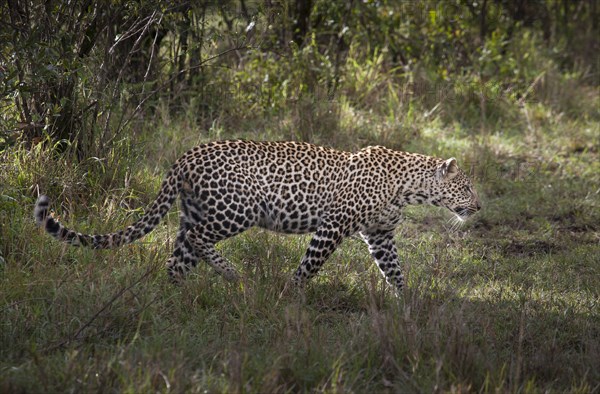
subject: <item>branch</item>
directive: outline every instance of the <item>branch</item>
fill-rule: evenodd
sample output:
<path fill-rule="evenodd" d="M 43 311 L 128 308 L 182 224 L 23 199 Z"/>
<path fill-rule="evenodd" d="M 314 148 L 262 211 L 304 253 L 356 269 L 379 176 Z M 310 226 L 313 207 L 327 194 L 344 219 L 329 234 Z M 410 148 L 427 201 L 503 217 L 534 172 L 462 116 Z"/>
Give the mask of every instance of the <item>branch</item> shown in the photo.
<path fill-rule="evenodd" d="M 161 265 L 155 264 L 149 268 L 149 269 L 130 285 L 122 288 L 94 314 L 72 335 L 63 340 L 59 343 L 44 350 L 43 353 L 49 353 L 57 349 L 61 348 L 78 339 L 82 332 L 86 329 L 105 311 L 115 303 L 123 294 L 139 284 L 140 283 L 157 269 Z"/>
<path fill-rule="evenodd" d="M 130 123 L 135 115 L 140 111 L 142 107 L 149 99 L 169 85 L 173 81 L 180 75 L 189 71 L 203 67 L 207 63 L 211 61 L 227 54 L 231 52 L 242 50 L 247 50 L 256 49 L 256 47 L 247 45 L 243 45 L 232 48 L 230 48 L 210 57 L 209 57 L 197 64 L 181 70 L 175 74 L 152 91 L 145 97 L 140 101 L 131 115 L 125 120 L 121 126 L 123 128 Z"/>

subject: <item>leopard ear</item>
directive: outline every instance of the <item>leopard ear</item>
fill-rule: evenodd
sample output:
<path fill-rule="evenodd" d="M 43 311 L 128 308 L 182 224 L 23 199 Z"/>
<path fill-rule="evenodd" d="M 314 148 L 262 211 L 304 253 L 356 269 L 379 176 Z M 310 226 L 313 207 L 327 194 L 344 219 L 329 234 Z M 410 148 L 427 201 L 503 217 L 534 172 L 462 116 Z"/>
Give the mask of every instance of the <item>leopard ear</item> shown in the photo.
<path fill-rule="evenodd" d="M 458 174 L 458 169 L 457 162 L 455 158 L 451 158 L 446 160 L 438 166 L 437 173 L 439 179 L 450 180 Z"/>

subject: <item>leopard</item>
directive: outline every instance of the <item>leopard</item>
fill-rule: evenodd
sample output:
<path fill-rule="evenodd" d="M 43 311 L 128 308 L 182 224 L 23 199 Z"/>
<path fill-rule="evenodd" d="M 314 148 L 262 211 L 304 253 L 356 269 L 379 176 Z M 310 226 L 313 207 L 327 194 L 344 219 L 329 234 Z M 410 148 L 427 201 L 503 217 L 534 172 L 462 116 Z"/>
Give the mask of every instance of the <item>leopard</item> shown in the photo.
<path fill-rule="evenodd" d="M 470 178 L 458 165 L 455 158 L 444 159 L 389 149 L 382 146 L 371 146 L 352 152 L 302 142 L 286 141 L 277 142 L 271 141 L 226 140 L 201 144 L 188 151 L 170 167 L 155 199 L 141 217 L 128 227 L 113 233 L 94 235 L 80 233 L 63 226 L 50 211 L 50 199 L 43 194 L 38 197 L 34 210 L 35 221 L 51 236 L 70 245 L 103 249 L 115 248 L 134 242 L 155 229 L 179 197 L 180 204 L 179 224 L 172 252 L 166 263 L 168 276 L 175 283 L 181 282 L 199 261 L 204 261 L 228 281 L 240 281 L 240 275 L 234 266 L 216 250 L 216 244 L 256 226 L 265 229 L 288 234 L 313 234 L 305 253 L 291 280 L 293 284 L 303 288 L 309 279 L 316 275 L 325 262 L 346 237 L 357 237 L 364 241 L 377 267 L 389 285 L 397 292 L 402 291 L 405 283 L 394 238 L 395 230 L 403 219 L 402 210 L 409 205 L 431 205 L 447 209 L 461 222 L 481 210 L 481 202 Z"/>

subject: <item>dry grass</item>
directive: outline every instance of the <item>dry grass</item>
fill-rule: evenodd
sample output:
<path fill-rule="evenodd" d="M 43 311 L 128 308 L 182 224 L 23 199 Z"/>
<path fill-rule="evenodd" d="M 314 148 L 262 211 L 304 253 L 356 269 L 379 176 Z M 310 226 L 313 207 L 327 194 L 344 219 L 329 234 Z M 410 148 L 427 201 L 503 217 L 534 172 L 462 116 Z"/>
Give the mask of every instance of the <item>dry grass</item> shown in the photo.
<path fill-rule="evenodd" d="M 2 153 L 0 188 L 0 392 L 9 392 L 421 392 L 534 392 L 547 391 L 596 392 L 600 387 L 600 267 L 599 146 L 600 124 L 598 114 L 587 108 L 582 116 L 564 116 L 542 102 L 518 105 L 507 100 L 495 102 L 485 117 L 472 118 L 473 104 L 458 100 L 444 102 L 433 112 L 412 100 L 404 101 L 382 82 L 360 96 L 338 102 L 333 115 L 322 108 L 298 107 L 259 124 L 249 122 L 230 132 L 218 126 L 227 122 L 217 118 L 207 134 L 198 135 L 189 120 L 172 119 L 160 112 L 155 123 L 160 133 L 150 134 L 144 145 L 127 145 L 104 167 L 95 161 L 75 166 L 51 158 L 50 153 L 9 148 Z M 82 230 L 108 231 L 129 224 L 153 196 L 166 166 L 187 148 L 200 141 L 222 137 L 287 138 L 300 121 L 311 127 L 310 135 L 324 143 L 349 148 L 375 143 L 442 156 L 454 156 L 473 170 L 486 208 L 465 226 L 451 233 L 447 213 L 433 208 L 410 209 L 396 236 L 409 286 L 399 299 L 392 296 L 360 241 L 351 239 L 343 244 L 303 294 L 282 291 L 307 246 L 308 237 L 280 236 L 255 229 L 219 245 L 222 252 L 243 272 L 242 286 L 233 287 L 202 265 L 181 288 L 168 284 L 162 265 L 170 252 L 177 223 L 176 213 L 142 242 L 114 251 L 94 251 L 60 246 L 35 228 L 31 215 L 36 185 L 55 198 L 57 210 L 68 224 Z M 358 101 L 373 96 L 386 105 L 373 111 Z M 325 139 L 322 128 L 333 128 L 336 134 Z M 355 76 L 372 74 L 356 65 Z"/>

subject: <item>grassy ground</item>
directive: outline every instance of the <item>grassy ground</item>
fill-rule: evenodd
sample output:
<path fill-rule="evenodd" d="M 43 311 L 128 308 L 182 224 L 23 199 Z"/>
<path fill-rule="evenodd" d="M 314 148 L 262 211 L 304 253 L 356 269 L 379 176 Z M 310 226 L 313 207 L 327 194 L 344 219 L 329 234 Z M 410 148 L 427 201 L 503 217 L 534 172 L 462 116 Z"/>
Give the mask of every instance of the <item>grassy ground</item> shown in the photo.
<path fill-rule="evenodd" d="M 154 195 L 165 169 L 179 154 L 199 141 L 236 136 L 251 138 L 290 138 L 294 114 L 266 125 L 221 129 L 218 123 L 206 134 L 184 120 L 155 120 L 153 137 L 143 134 L 127 146 L 132 153 L 74 165 L 58 160 L 46 151 L 11 148 L 2 153 L 0 231 L 0 392 L 327 392 L 485 392 L 598 391 L 600 387 L 600 166 L 598 158 L 600 123 L 597 109 L 577 117 L 563 116 L 536 102 L 517 108 L 506 117 L 476 127 L 448 121 L 443 112 L 429 118 L 421 112 L 379 116 L 367 110 L 359 111 L 343 101 L 336 114 L 337 134 L 314 139 L 345 149 L 375 143 L 444 157 L 455 156 L 463 167 L 472 170 L 485 207 L 482 212 L 456 231 L 452 229 L 447 211 L 421 207 L 408 209 L 406 222 L 398 230 L 397 241 L 409 285 L 400 299 L 392 296 L 360 241 L 351 238 L 342 245 L 303 294 L 282 291 L 308 245 L 308 237 L 283 236 L 255 229 L 220 244 L 220 250 L 243 272 L 242 286 L 232 286 L 201 265 L 182 287 L 173 287 L 166 279 L 163 264 L 170 252 L 177 224 L 176 212 L 141 242 L 111 252 L 63 247 L 35 228 L 31 213 L 38 187 L 54 199 L 54 207 L 63 222 L 81 231 L 105 232 L 121 228 L 135 219 Z"/>

